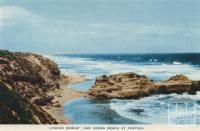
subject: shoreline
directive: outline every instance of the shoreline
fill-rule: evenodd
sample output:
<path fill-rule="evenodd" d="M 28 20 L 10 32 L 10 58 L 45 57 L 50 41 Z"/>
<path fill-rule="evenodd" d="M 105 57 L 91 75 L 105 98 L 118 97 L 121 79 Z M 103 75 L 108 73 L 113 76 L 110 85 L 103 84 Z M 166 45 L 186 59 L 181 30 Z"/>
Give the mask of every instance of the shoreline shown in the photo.
<path fill-rule="evenodd" d="M 83 82 L 89 80 L 85 75 L 77 74 L 66 72 L 61 73 L 59 66 L 51 59 L 44 56 L 35 54 L 18 52 L 19 53 L 14 53 L 7 51 L 0 51 L 0 53 L 4 54 L 0 62 L 0 84 L 1 88 L 0 103 L 1 107 L 0 112 L 4 112 L 0 117 L 0 123 L 21 124 L 72 124 L 73 122 L 68 119 L 68 116 L 71 112 L 65 116 L 65 112 L 69 109 L 75 110 L 69 106 L 65 111 L 65 104 L 74 100 L 86 97 L 97 99 L 102 99 L 106 100 L 115 99 L 135 99 L 137 100 L 142 98 L 160 94 L 172 94 L 170 93 L 182 94 L 186 92 L 193 95 L 200 90 L 200 81 L 192 80 L 183 75 L 176 75 L 169 78 L 169 79 L 158 82 L 152 80 L 145 75 L 141 75 L 131 72 L 121 73 L 110 75 L 105 75 L 97 76 L 94 85 L 87 91 L 81 91 L 73 89 L 73 83 Z M 83 118 L 78 114 L 74 120 L 78 117 L 81 121 Z M 134 112 L 138 112 L 138 109 L 130 109 Z M 90 116 L 93 117 L 93 112 Z M 77 111 L 81 111 L 79 108 Z"/>
<path fill-rule="evenodd" d="M 71 123 L 69 119 L 64 116 L 64 105 L 65 103 L 78 98 L 82 97 L 86 97 L 87 95 L 86 93 L 77 91 L 72 89 L 70 84 L 82 82 L 87 80 L 88 79 L 84 76 L 77 74 L 72 74 L 68 73 L 64 75 L 62 76 L 64 76 L 60 81 L 60 89 L 54 90 L 47 92 L 48 95 L 51 95 L 55 97 L 52 101 L 54 103 L 59 103 L 59 106 L 55 106 L 57 107 L 51 105 L 47 105 L 42 107 L 45 111 L 52 115 L 59 123 L 65 124 L 69 124 Z"/>

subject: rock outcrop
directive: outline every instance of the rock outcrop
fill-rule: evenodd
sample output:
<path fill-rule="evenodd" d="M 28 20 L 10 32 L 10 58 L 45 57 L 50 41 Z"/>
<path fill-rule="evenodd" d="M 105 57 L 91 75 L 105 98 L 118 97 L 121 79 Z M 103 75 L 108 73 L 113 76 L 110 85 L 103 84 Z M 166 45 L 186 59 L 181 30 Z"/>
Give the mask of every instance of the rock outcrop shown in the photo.
<path fill-rule="evenodd" d="M 149 79 L 145 76 L 141 76 L 137 74 L 133 73 L 119 73 L 121 74 L 112 75 L 108 76 L 104 75 L 97 78 L 96 79 L 95 85 L 90 89 L 89 94 L 91 97 L 99 99 L 110 99 L 114 98 L 121 99 L 137 99 L 148 96 L 158 94 L 167 94 L 174 93 L 181 94 L 186 92 L 190 94 L 194 94 L 197 92 L 195 91 L 200 91 L 200 81 L 193 81 L 182 75 L 177 75 L 172 77 L 168 80 L 159 82 L 153 82 L 155 81 Z"/>
<path fill-rule="evenodd" d="M 21 124 L 30 123 L 38 123 L 49 124 L 56 124 L 57 122 L 52 116 L 43 110 L 40 106 L 51 104 L 53 105 L 52 100 L 55 98 L 52 96 L 48 96 L 48 91 L 59 89 L 60 85 L 59 82 L 65 77 L 59 73 L 60 71 L 55 63 L 50 60 L 39 55 L 28 53 L 12 53 L 8 51 L 4 51 L 0 50 L 0 123 L 8 123 L 6 124 L 15 123 L 23 123 Z"/>

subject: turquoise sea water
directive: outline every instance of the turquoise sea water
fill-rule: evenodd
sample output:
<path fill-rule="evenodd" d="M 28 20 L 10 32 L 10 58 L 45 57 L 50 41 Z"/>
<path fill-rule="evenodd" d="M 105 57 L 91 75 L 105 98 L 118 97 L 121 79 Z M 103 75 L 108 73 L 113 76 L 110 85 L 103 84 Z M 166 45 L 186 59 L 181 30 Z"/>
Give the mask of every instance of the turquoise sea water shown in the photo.
<path fill-rule="evenodd" d="M 183 95 L 171 94 L 169 95 L 160 95 L 143 98 L 139 100 L 119 100 L 115 99 L 108 101 L 95 101 L 88 98 L 80 98 L 76 100 L 71 101 L 65 104 L 65 116 L 71 119 L 74 124 L 143 124 L 167 124 L 172 121 L 176 123 L 177 119 L 179 123 L 179 118 L 183 119 L 180 124 L 184 124 L 186 118 L 188 123 L 200 123 L 200 114 L 199 110 L 200 100 L 200 95 L 191 95 L 185 94 Z M 146 75 L 152 79 L 156 81 L 164 80 L 174 75 L 179 74 L 183 74 L 194 80 L 200 80 L 200 54 L 106 54 L 102 55 L 98 54 L 78 54 L 74 55 L 55 55 L 47 56 L 57 62 L 60 68 L 63 73 L 68 73 L 68 72 L 87 76 L 89 80 L 71 85 L 74 90 L 83 91 L 87 91 L 94 83 L 96 77 L 103 74 L 110 74 L 122 72 L 134 72 L 142 75 Z M 173 98 L 177 98 L 181 99 L 183 98 L 192 99 L 192 104 L 196 104 L 194 109 L 194 105 L 190 105 L 187 109 L 187 113 L 192 117 L 185 118 L 184 114 L 177 113 L 170 117 L 169 106 L 173 107 Z M 184 112 L 186 107 L 181 104 L 177 112 Z M 141 109 L 145 112 L 139 113 L 132 111 L 135 109 Z M 191 121 L 194 117 L 196 121 Z M 172 108 L 172 112 L 174 111 Z"/>

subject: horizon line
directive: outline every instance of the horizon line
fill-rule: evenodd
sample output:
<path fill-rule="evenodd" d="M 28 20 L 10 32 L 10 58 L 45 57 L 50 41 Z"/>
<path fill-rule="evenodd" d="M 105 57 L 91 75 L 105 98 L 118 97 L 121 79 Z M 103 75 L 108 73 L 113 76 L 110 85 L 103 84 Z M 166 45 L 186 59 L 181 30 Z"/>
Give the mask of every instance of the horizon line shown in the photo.
<path fill-rule="evenodd" d="M 115 55 L 120 54 L 128 54 L 126 55 L 131 54 L 136 54 L 134 55 L 141 54 L 200 54 L 200 52 L 158 52 L 160 53 L 156 52 L 155 53 L 153 52 L 148 52 L 144 53 L 146 52 L 134 53 L 121 53 L 123 52 L 117 53 L 112 52 L 114 53 L 82 53 L 84 52 L 80 53 L 81 52 L 77 53 L 79 52 L 75 53 L 71 53 L 67 52 L 69 53 L 65 52 L 67 53 L 49 53 L 47 54 L 58 55 L 77 55 L 75 54 L 80 55 L 78 54 L 85 55 L 89 54 L 94 55 L 99 55 L 108 54 L 113 55 L 117 54 Z"/>

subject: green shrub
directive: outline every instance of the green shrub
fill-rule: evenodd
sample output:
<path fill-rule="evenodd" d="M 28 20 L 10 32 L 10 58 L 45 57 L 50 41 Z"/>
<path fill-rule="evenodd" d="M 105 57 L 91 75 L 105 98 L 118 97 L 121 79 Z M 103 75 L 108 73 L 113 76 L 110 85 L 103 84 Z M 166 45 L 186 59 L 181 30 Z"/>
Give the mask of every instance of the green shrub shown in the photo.
<path fill-rule="evenodd" d="M 8 51 L 6 50 L 5 50 L 0 50 L 0 56 L 8 56 L 12 54 Z"/>

